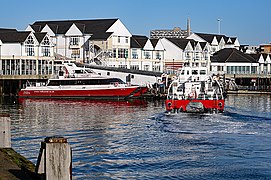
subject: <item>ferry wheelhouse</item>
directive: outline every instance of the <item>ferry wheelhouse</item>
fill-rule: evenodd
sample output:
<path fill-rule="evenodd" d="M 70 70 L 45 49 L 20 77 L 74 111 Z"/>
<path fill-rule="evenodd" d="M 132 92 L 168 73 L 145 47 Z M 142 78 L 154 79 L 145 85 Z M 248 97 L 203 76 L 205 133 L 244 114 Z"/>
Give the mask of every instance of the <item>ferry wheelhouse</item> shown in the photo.
<path fill-rule="evenodd" d="M 121 79 L 112 77 L 104 77 L 99 75 L 95 73 L 90 69 L 86 68 L 78 67 L 74 64 L 64 64 L 64 70 L 60 72 L 58 78 L 51 79 L 50 78 L 46 84 L 39 83 L 33 84 L 28 83 L 17 95 L 21 98 L 82 98 L 105 99 L 121 99 L 139 97 L 147 91 L 147 87 L 134 85 L 130 85 L 122 81 Z"/>
<path fill-rule="evenodd" d="M 223 78 L 220 77 L 220 75 L 208 75 L 207 67 L 183 67 L 178 73 L 175 79 L 171 83 L 169 87 L 166 102 L 166 108 L 167 112 L 224 112 L 224 95 Z"/>

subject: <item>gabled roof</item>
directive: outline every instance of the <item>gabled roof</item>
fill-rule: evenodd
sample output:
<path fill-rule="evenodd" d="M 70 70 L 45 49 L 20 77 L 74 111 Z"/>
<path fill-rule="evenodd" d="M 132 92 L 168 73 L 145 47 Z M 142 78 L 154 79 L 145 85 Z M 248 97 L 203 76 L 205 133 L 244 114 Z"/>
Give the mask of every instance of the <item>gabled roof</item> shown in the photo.
<path fill-rule="evenodd" d="M 254 62 L 258 62 L 258 61 L 260 58 L 261 54 L 257 53 L 259 54 L 247 54 L 249 55 L 256 61 Z"/>
<path fill-rule="evenodd" d="M 110 32 L 104 32 L 106 33 L 102 32 L 100 33 L 95 33 L 88 39 L 93 40 L 106 40 L 114 33 Z"/>
<path fill-rule="evenodd" d="M 98 32 L 104 32 L 104 33 L 119 19 L 96 19 L 94 20 L 74 20 L 54 21 L 37 21 L 30 26 L 37 32 L 39 32 L 45 27 L 43 26 L 48 25 L 52 30 L 55 34 L 65 34 L 74 23 L 82 33 L 87 34 L 94 34 Z M 40 28 L 37 27 L 41 26 L 40 27 Z"/>
<path fill-rule="evenodd" d="M 152 43 L 153 47 L 156 47 L 157 43 L 158 43 L 159 39 L 150 39 L 151 43 Z"/>
<path fill-rule="evenodd" d="M 234 48 L 225 48 L 215 53 L 211 58 L 211 62 L 216 62 L 223 63 L 228 62 L 237 63 L 253 63 L 255 62 L 254 58 L 253 58 L 249 55 L 245 54 L 242 52 Z"/>
<path fill-rule="evenodd" d="M 208 42 L 199 42 L 202 49 L 204 49 L 206 47 L 207 43 Z"/>
<path fill-rule="evenodd" d="M 165 38 L 167 39 L 181 49 L 182 49 L 184 50 L 189 42 L 190 42 L 193 48 L 195 47 L 196 43 L 197 42 L 191 39 L 174 38 Z"/>
<path fill-rule="evenodd" d="M 215 36 L 214 34 L 199 33 L 194 33 L 206 41 L 211 44 Z"/>
<path fill-rule="evenodd" d="M 148 40 L 148 37 L 139 35 L 132 35 L 130 44 L 131 46 L 131 48 L 144 48 L 144 47 Z"/>
<path fill-rule="evenodd" d="M 0 28 L 0 33 L 7 32 L 17 32 L 17 30 L 15 29 L 10 29 L 4 28 Z"/>
<path fill-rule="evenodd" d="M 17 43 L 24 42 L 31 32 L 27 31 L 17 32 L 19 31 L 15 31 L 13 32 L 6 32 L 0 33 L 0 40 L 4 43 Z"/>
<path fill-rule="evenodd" d="M 223 38 L 225 42 L 225 44 L 234 44 L 237 38 L 235 37 L 229 37 L 225 35 L 215 34 L 199 33 L 194 33 L 203 39 L 211 44 L 215 36 L 218 42 L 218 44 L 221 40 Z M 229 42 L 229 38 L 230 40 L 232 42 Z"/>
<path fill-rule="evenodd" d="M 48 33 L 34 33 L 35 36 L 39 43 L 41 43 L 46 35 Z"/>

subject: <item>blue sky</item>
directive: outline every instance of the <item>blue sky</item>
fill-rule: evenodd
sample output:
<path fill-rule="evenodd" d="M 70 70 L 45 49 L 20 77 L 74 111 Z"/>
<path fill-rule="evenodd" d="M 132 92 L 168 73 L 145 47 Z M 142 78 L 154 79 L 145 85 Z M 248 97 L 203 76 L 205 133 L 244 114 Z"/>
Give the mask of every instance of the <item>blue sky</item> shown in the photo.
<path fill-rule="evenodd" d="M 157 29 L 171 29 L 175 27 L 181 27 L 181 29 L 186 29 L 187 18 L 190 17 L 191 21 L 191 28 L 193 32 L 218 33 L 218 25 L 217 18 L 221 19 L 221 34 L 238 37 L 241 44 L 257 45 L 271 42 L 271 22 L 270 18 L 271 0 L 166 0 L 75 0 L 45 0 L 41 1 L 37 0 L 8 0 L 6 1 L 1 1 L 0 20 L 0 27 L 5 28 L 15 28 L 19 30 L 24 30 L 28 25 L 38 20 L 90 19 L 105 18 L 119 18 L 129 30 L 133 34 L 149 36 L 150 30 Z"/>

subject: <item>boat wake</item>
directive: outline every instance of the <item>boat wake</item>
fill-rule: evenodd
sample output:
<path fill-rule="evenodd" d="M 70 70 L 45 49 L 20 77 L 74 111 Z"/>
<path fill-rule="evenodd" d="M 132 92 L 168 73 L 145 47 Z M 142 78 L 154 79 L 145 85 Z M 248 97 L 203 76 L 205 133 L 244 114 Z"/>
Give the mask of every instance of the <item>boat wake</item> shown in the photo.
<path fill-rule="evenodd" d="M 258 112 L 257 113 L 235 108 L 230 107 L 226 107 L 225 112 L 223 113 L 212 114 L 210 113 L 160 113 L 153 116 L 152 118 L 155 122 L 154 126 L 158 129 L 163 132 L 173 133 L 188 134 L 245 134 L 245 135 L 271 133 L 266 130 L 271 128 L 271 114 L 267 112 L 262 113 Z"/>

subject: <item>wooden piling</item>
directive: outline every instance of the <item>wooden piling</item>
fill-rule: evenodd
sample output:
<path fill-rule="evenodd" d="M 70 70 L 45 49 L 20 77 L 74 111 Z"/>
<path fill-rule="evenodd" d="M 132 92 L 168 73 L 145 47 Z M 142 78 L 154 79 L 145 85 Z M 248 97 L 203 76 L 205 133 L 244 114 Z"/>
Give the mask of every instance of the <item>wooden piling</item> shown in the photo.
<path fill-rule="evenodd" d="M 9 114 L 4 113 L 0 113 L 0 148 L 11 148 L 11 136 L 10 127 L 11 125 L 10 118 Z"/>
<path fill-rule="evenodd" d="M 41 174 L 47 180 L 51 179 L 58 180 L 65 180 L 72 179 L 72 171 L 71 173 L 72 166 L 71 162 L 72 157 L 71 152 L 71 148 L 67 141 L 67 139 L 62 137 L 48 137 L 41 143 L 41 147 L 36 167 L 36 173 Z"/>

